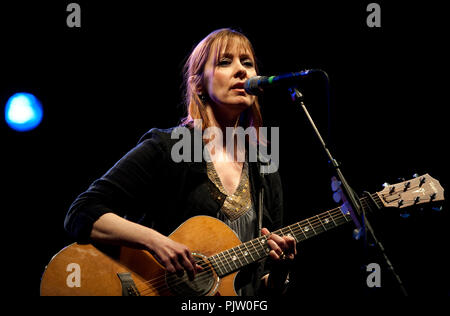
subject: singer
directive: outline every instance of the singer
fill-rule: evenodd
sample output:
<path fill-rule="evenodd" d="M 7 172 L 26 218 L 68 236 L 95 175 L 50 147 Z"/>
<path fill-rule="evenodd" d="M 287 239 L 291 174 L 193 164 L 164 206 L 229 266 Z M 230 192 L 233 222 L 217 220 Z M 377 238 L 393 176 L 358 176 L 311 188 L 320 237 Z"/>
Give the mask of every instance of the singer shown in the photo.
<path fill-rule="evenodd" d="M 225 145 L 230 140 L 224 137 L 222 146 L 207 147 L 214 159 L 210 162 L 202 161 L 174 162 L 171 156 L 171 149 L 178 140 L 170 138 L 173 128 L 188 128 L 193 134 L 195 128 L 218 127 L 226 137 L 226 129 L 240 127 L 261 127 L 263 123 L 257 96 L 246 93 L 244 86 L 245 81 L 257 75 L 254 50 L 248 38 L 238 31 L 226 28 L 214 31 L 204 38 L 192 51 L 185 65 L 184 91 L 187 114 L 179 126 L 167 129 L 150 129 L 131 150 L 100 178 L 95 181 L 75 199 L 67 213 L 64 225 L 67 232 L 77 241 L 99 245 L 110 244 L 143 250 L 151 254 L 169 275 L 161 277 L 161 289 L 153 290 L 159 295 L 171 294 L 182 295 L 254 295 L 265 294 L 274 295 L 286 293 L 290 265 L 297 252 L 294 238 L 269 233 L 282 227 L 283 209 L 282 188 L 279 173 L 260 174 L 260 162 L 236 160 L 237 150 L 236 146 L 231 157 Z M 252 252 L 243 251 L 241 255 L 230 253 L 226 264 L 219 255 L 215 260 L 206 258 L 218 251 L 203 250 L 208 247 L 215 247 L 223 241 L 228 230 L 219 231 L 223 224 L 234 232 L 242 243 L 264 235 L 268 238 L 260 248 L 268 251 L 266 259 L 252 262 Z M 216 229 L 210 229 L 218 236 L 212 241 L 206 226 L 198 225 L 185 232 L 187 221 L 200 215 L 206 215 L 220 221 Z M 240 270 L 230 284 L 224 285 L 228 270 Z M 249 140 L 241 151 L 257 144 Z M 264 138 L 255 140 L 259 146 L 264 146 Z M 174 238 L 183 232 L 185 242 Z M 201 127 L 193 125 L 194 120 L 201 120 Z M 172 276 L 178 277 L 174 285 L 169 282 Z M 203 139 L 203 146 L 213 139 L 213 135 L 208 139 Z M 206 245 L 191 249 L 193 243 Z"/>

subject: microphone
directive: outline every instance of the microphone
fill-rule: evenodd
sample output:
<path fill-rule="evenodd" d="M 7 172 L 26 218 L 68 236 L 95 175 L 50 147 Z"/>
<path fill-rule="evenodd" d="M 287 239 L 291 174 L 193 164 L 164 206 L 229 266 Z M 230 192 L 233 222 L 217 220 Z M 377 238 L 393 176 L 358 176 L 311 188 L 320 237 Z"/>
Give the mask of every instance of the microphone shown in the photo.
<path fill-rule="evenodd" d="M 264 76 L 255 76 L 247 80 L 244 84 L 244 88 L 247 93 L 253 95 L 257 95 L 261 93 L 265 88 L 276 86 L 285 86 L 290 87 L 300 79 L 307 76 L 313 72 L 321 72 L 321 70 L 315 69 L 311 69 L 298 72 L 288 73 L 277 76 L 272 76 L 268 77 Z"/>

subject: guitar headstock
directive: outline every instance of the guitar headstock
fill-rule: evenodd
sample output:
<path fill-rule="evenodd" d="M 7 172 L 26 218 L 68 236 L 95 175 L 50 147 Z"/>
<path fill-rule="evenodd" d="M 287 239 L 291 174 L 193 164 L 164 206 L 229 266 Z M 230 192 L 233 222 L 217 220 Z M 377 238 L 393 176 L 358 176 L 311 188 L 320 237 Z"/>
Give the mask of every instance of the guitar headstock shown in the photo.
<path fill-rule="evenodd" d="M 428 174 L 416 177 L 415 178 L 392 185 L 388 185 L 381 191 L 377 193 L 384 207 L 404 208 L 421 204 L 438 202 L 444 200 L 444 190 L 439 181 L 433 178 Z"/>

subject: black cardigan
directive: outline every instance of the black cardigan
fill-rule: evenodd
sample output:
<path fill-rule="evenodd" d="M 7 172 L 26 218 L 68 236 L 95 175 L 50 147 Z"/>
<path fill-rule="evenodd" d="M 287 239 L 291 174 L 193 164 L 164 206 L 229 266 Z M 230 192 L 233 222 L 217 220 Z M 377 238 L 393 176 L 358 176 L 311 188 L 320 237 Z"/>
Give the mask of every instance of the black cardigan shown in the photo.
<path fill-rule="evenodd" d="M 93 224 L 101 215 L 111 212 L 154 229 L 167 236 L 187 219 L 197 215 L 207 215 L 215 217 L 224 200 L 221 192 L 209 181 L 206 171 L 206 162 L 174 162 L 171 158 L 171 149 L 178 139 L 170 139 L 173 128 L 168 130 L 153 129 L 146 133 L 134 148 L 130 151 L 99 179 L 93 182 L 87 190 L 78 196 L 71 206 L 66 216 L 64 226 L 67 232 L 77 241 L 88 241 Z M 278 172 L 261 175 L 259 162 L 249 162 L 249 172 L 252 200 L 254 207 L 258 215 L 258 196 L 262 187 L 264 193 L 263 226 L 272 231 L 282 227 L 283 206 L 281 180 Z"/>

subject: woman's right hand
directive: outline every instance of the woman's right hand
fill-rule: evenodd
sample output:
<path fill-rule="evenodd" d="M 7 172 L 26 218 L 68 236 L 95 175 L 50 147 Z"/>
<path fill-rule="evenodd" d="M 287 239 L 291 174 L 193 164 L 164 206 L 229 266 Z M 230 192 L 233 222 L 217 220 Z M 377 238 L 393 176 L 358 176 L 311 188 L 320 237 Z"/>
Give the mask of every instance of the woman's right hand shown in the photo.
<path fill-rule="evenodd" d="M 202 269 L 195 261 L 188 247 L 180 243 L 176 242 L 154 230 L 153 233 L 147 244 L 147 249 L 161 265 L 165 267 L 168 272 L 175 273 L 179 276 L 183 275 L 184 271 L 186 271 L 190 280 L 194 279 L 196 273 Z"/>
<path fill-rule="evenodd" d="M 145 249 L 151 253 L 159 263 L 171 273 L 176 273 L 179 277 L 186 271 L 192 281 L 198 271 L 202 271 L 201 267 L 197 265 L 188 247 L 172 240 L 153 229 L 141 225 L 127 220 L 113 213 L 106 213 L 99 218 L 93 225 L 91 233 L 91 238 L 96 241 L 127 246 L 139 249 Z"/>

